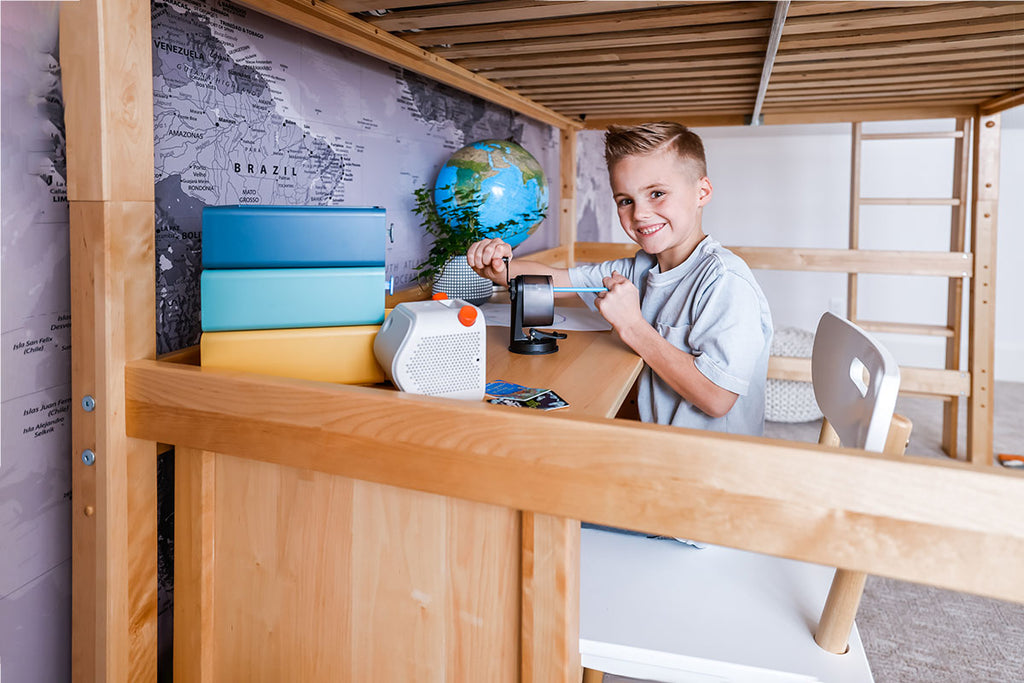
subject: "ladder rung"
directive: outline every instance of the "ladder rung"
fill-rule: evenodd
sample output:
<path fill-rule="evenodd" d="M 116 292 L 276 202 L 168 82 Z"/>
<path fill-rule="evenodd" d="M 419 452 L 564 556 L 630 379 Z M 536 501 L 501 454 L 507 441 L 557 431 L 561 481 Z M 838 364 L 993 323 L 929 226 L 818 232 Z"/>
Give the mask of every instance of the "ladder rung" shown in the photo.
<path fill-rule="evenodd" d="M 864 205 L 934 205 L 959 206 L 962 201 L 958 198 L 866 198 L 862 197 L 857 200 L 859 204 Z"/>
<path fill-rule="evenodd" d="M 864 134 L 860 135 L 862 140 L 885 140 L 936 139 L 961 138 L 964 136 L 963 131 L 939 131 L 935 132 L 919 132 L 897 133 L 886 133 Z"/>
<path fill-rule="evenodd" d="M 864 321 L 859 320 L 854 321 L 857 325 L 870 332 L 919 335 L 945 337 L 952 337 L 954 332 L 951 327 L 943 325 L 918 324 L 877 321 Z"/>

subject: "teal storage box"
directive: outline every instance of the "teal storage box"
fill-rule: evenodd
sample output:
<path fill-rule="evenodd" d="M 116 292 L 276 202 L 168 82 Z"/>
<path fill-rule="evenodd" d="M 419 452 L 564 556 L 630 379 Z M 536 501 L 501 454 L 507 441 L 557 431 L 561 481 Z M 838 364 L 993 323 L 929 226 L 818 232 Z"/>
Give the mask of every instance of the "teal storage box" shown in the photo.
<path fill-rule="evenodd" d="M 204 269 L 385 266 L 386 229 L 385 210 L 381 208 L 302 206 L 251 205 L 247 206 L 209 206 L 202 210 L 202 261 Z"/>
<path fill-rule="evenodd" d="M 384 267 L 352 267 L 348 268 L 317 268 L 206 270 L 201 274 L 201 321 L 203 332 L 221 331 L 381 324 L 384 318 L 385 288 Z"/>

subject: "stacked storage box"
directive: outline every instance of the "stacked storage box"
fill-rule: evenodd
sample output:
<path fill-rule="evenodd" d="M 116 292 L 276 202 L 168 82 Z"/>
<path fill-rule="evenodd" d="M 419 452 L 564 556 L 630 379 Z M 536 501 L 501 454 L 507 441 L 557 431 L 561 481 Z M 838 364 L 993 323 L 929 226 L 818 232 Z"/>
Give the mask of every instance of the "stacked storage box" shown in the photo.
<path fill-rule="evenodd" d="M 277 206 L 206 206 L 202 219 L 203 238 L 201 288 L 201 366 L 350 384 L 384 382 L 385 376 L 373 354 L 373 341 L 384 318 L 385 288 L 385 210 L 375 208 Z"/>

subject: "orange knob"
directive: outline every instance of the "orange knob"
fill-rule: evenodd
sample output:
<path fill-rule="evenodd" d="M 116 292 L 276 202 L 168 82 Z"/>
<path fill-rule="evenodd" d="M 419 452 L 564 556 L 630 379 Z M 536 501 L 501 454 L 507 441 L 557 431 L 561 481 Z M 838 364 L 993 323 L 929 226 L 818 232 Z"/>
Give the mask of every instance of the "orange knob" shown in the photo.
<path fill-rule="evenodd" d="M 437 292 L 432 295 L 432 300 L 447 300 L 448 298 L 447 294 L 443 292 Z"/>
<path fill-rule="evenodd" d="M 473 325 L 477 319 L 478 311 L 474 306 L 468 305 L 463 305 L 458 312 L 458 319 L 463 325 L 468 327 Z"/>

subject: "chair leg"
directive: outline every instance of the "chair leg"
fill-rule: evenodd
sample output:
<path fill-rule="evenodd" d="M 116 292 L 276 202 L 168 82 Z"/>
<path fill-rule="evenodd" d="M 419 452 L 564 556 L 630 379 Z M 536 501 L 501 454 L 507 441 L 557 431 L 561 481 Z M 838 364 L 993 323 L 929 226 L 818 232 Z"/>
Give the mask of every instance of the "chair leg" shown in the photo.
<path fill-rule="evenodd" d="M 841 569 L 837 569 L 814 637 L 817 644 L 824 650 L 837 654 L 844 654 L 848 649 L 848 641 L 866 580 L 866 573 Z"/>
<path fill-rule="evenodd" d="M 604 674 L 601 672 L 593 669 L 583 668 L 582 683 L 602 683 Z"/>
<path fill-rule="evenodd" d="M 867 578 L 865 573 L 840 568 L 836 570 L 814 639 L 822 649 L 837 654 L 844 654 L 848 649 L 849 637 Z M 890 426 L 883 452 L 889 455 L 901 455 L 905 453 L 912 428 L 912 422 L 903 415 L 894 414 Z M 838 446 L 838 437 L 826 418 L 823 422 L 819 443 L 831 446 Z"/>

